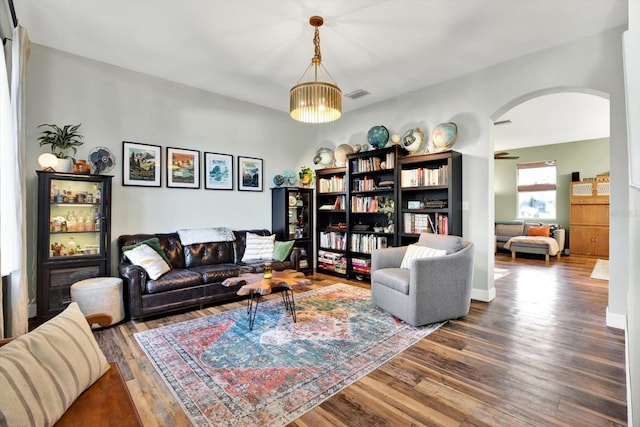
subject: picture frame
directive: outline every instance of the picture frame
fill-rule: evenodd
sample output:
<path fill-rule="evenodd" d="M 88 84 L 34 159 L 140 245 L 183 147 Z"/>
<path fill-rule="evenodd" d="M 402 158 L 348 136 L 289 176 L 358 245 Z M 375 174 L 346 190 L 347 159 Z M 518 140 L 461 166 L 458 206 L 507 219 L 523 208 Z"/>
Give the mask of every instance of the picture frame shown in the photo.
<path fill-rule="evenodd" d="M 219 153 L 205 152 L 204 155 L 203 171 L 204 175 L 204 188 L 211 190 L 233 190 L 233 155 L 223 154 Z"/>
<path fill-rule="evenodd" d="M 162 150 L 160 146 L 126 141 L 123 141 L 123 159 L 122 182 L 124 186 L 161 187 L 161 178 Z"/>
<path fill-rule="evenodd" d="M 246 157 L 242 156 L 238 156 L 238 170 L 237 174 L 238 180 L 238 191 L 263 191 L 263 160 L 259 158 Z"/>
<path fill-rule="evenodd" d="M 407 201 L 407 208 L 410 209 L 420 209 L 421 207 L 421 202 L 419 201 Z"/>
<path fill-rule="evenodd" d="M 167 187 L 172 188 L 181 188 L 200 189 L 200 151 L 194 150 L 171 147 L 166 147 L 166 177 Z"/>

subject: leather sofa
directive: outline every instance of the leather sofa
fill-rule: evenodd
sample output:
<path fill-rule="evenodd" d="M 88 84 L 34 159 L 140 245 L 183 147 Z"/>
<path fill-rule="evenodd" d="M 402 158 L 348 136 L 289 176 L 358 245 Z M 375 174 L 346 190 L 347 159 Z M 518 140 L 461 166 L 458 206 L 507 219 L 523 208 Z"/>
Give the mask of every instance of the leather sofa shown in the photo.
<path fill-rule="evenodd" d="M 235 277 L 242 273 L 258 273 L 264 271 L 264 264 L 269 260 L 242 261 L 246 246 L 246 236 L 248 232 L 264 236 L 270 235 L 271 231 L 264 229 L 255 230 L 233 230 L 236 240 L 183 245 L 178 232 L 162 234 L 137 234 L 120 236 L 117 241 L 120 262 L 119 267 L 119 274 L 123 281 L 123 291 L 125 302 L 126 317 L 137 320 L 152 316 L 163 315 L 170 312 L 230 301 L 240 298 L 235 292 L 243 285 L 223 286 L 221 282 L 230 277 Z M 163 250 L 171 263 L 172 269 L 155 280 L 150 279 L 145 270 L 137 265 L 133 265 L 123 253 L 122 246 L 130 246 L 152 238 L 157 237 Z M 300 250 L 294 247 L 288 259 L 282 262 L 272 261 L 272 269 L 278 271 L 288 269 L 299 270 Z"/>

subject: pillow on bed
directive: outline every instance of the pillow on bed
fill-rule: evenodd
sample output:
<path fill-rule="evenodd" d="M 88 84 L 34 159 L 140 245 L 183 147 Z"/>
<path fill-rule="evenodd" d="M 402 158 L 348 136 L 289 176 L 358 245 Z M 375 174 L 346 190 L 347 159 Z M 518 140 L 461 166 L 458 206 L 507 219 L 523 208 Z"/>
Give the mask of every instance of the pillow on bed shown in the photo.
<path fill-rule="evenodd" d="M 550 235 L 550 228 L 549 224 L 544 226 L 535 226 L 529 227 L 528 236 L 534 236 L 549 237 Z"/>

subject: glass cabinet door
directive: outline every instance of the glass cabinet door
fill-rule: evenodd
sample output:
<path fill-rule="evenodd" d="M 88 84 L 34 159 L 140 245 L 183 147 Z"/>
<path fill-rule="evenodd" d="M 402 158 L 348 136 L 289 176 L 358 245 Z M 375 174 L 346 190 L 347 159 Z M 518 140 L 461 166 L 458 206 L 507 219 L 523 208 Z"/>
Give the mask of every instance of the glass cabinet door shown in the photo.
<path fill-rule="evenodd" d="M 312 195 L 312 193 L 308 191 L 304 192 L 293 190 L 289 191 L 288 210 L 288 230 L 290 239 L 307 239 L 311 237 L 311 229 L 312 225 L 310 219 L 310 202 Z"/>
<path fill-rule="evenodd" d="M 103 210 L 104 204 L 102 198 L 104 193 L 103 182 L 56 179 L 50 179 L 49 213 L 49 239 L 48 243 L 49 253 L 48 260 L 70 257 L 103 256 L 105 251 L 101 237 L 101 230 L 105 216 Z"/>

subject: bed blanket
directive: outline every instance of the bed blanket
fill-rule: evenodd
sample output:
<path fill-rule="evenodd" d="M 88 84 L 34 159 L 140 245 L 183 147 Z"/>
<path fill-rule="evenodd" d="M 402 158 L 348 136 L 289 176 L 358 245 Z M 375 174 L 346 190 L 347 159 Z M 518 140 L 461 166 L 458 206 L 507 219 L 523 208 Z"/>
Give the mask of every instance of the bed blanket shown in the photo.
<path fill-rule="evenodd" d="M 535 236 L 517 236 L 509 239 L 504 246 L 505 249 L 510 250 L 511 244 L 516 243 L 522 243 L 540 245 L 548 245 L 548 255 L 554 256 L 560 251 L 559 246 L 557 240 L 551 237 Z"/>

